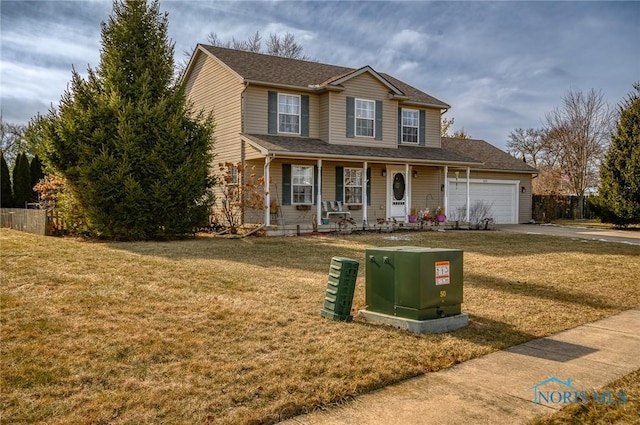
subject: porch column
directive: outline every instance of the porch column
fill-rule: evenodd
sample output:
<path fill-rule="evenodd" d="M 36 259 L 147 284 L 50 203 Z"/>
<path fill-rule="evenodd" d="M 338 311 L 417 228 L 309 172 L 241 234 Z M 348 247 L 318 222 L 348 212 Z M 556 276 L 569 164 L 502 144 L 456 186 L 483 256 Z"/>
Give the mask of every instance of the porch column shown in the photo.
<path fill-rule="evenodd" d="M 468 222 L 470 217 L 470 167 L 467 167 L 466 170 L 466 220 L 464 220 Z"/>
<path fill-rule="evenodd" d="M 409 210 L 410 206 L 409 205 L 411 198 L 410 193 L 411 195 L 411 183 L 410 168 L 408 163 L 406 163 L 405 166 L 405 173 L 406 185 L 405 192 L 404 218 L 405 222 L 408 222 Z"/>
<path fill-rule="evenodd" d="M 322 189 L 322 160 L 318 158 L 317 162 L 318 174 L 317 190 L 316 215 L 316 221 L 317 225 L 322 225 L 322 193 L 321 195 Z"/>
<path fill-rule="evenodd" d="M 265 157 L 264 174 L 264 183 L 265 203 L 266 205 L 264 219 L 265 226 L 270 226 L 270 199 L 271 201 L 270 194 L 270 166 L 271 158 L 268 156 Z"/>
<path fill-rule="evenodd" d="M 367 190 L 367 186 L 369 183 L 367 179 L 367 173 L 368 163 L 366 160 L 363 164 L 363 175 L 362 173 L 363 179 L 362 197 L 363 225 L 363 229 L 366 225 L 367 221 L 367 207 L 368 203 Z"/>
<path fill-rule="evenodd" d="M 448 184 L 448 166 L 444 165 L 444 185 L 443 206 L 445 210 L 445 215 L 449 214 L 448 205 L 448 189 L 449 191 Z"/>

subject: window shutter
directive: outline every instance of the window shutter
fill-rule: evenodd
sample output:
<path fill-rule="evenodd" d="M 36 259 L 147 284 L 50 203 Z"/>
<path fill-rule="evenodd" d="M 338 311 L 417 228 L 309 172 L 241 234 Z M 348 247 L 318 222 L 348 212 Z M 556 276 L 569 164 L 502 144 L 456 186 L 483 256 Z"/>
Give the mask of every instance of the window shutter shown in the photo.
<path fill-rule="evenodd" d="M 335 193 L 335 201 L 345 201 L 343 196 L 344 192 L 344 167 L 336 166 L 335 171 L 336 169 L 335 182 L 336 180 Z"/>
<path fill-rule="evenodd" d="M 347 96 L 346 99 L 346 137 L 350 138 L 354 138 L 355 134 L 355 98 Z"/>
<path fill-rule="evenodd" d="M 367 166 L 366 173 L 366 185 L 367 205 L 370 206 L 371 204 L 371 168 Z"/>
<path fill-rule="evenodd" d="M 397 128 L 398 136 L 398 144 L 401 144 L 402 142 L 402 108 L 400 107 L 398 107 L 398 130 Z"/>
<path fill-rule="evenodd" d="M 292 190 L 291 183 L 291 164 L 282 164 L 282 205 L 291 205 L 291 194 Z"/>
<path fill-rule="evenodd" d="M 309 95 L 301 95 L 301 121 L 300 126 L 301 136 L 309 136 Z"/>
<path fill-rule="evenodd" d="M 424 110 L 420 110 L 419 113 L 419 145 L 421 146 L 425 146 L 426 144 L 426 136 L 425 132 L 426 126 L 425 122 L 426 122 L 426 115 Z"/>
<path fill-rule="evenodd" d="M 382 105 L 382 101 L 378 100 L 375 103 L 375 140 L 382 140 L 383 136 L 382 128 L 383 122 L 382 109 L 383 111 Z"/>
<path fill-rule="evenodd" d="M 317 204 L 318 184 L 318 166 L 314 164 L 314 176 L 313 193 L 313 197 L 312 202 L 313 200 L 313 205 Z"/>
<path fill-rule="evenodd" d="M 278 96 L 277 92 L 273 91 L 268 91 L 268 134 L 278 134 Z"/>

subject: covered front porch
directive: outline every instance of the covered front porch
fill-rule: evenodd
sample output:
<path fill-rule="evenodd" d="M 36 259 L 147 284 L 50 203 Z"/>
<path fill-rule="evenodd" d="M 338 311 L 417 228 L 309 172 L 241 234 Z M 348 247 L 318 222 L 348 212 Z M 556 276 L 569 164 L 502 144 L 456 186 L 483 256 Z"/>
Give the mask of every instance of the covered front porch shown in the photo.
<path fill-rule="evenodd" d="M 384 226 L 386 221 L 398 223 L 417 223 L 419 218 L 427 214 L 435 218 L 438 212 L 447 217 L 450 179 L 445 176 L 457 176 L 459 182 L 469 189 L 470 168 L 457 166 L 456 171 L 451 171 L 455 165 L 441 165 L 355 161 L 277 157 L 267 157 L 262 165 L 265 184 L 263 188 L 266 210 L 247 213 L 247 219 L 254 222 L 261 222 L 268 226 L 299 226 L 303 232 L 308 225 L 313 229 L 332 229 L 348 218 L 358 228 L 365 229 Z M 463 217 L 455 217 L 456 220 L 468 221 L 469 214 L 468 207 Z M 254 173 L 258 171 L 258 161 L 252 161 Z"/>
<path fill-rule="evenodd" d="M 472 167 L 482 164 L 463 155 L 438 148 L 400 146 L 394 149 L 385 148 L 333 145 L 318 139 L 276 136 L 242 134 L 246 168 L 257 177 L 264 177 L 263 190 L 265 210 L 245 211 L 245 223 L 264 223 L 266 227 L 308 225 L 317 230 L 335 221 L 347 218 L 359 228 L 367 229 L 383 221 L 393 221 L 399 223 L 408 223 L 427 210 L 434 216 L 439 209 L 445 215 L 449 214 L 448 207 L 451 181 L 468 183 Z M 456 219 L 468 218 L 468 210 L 464 216 Z"/>

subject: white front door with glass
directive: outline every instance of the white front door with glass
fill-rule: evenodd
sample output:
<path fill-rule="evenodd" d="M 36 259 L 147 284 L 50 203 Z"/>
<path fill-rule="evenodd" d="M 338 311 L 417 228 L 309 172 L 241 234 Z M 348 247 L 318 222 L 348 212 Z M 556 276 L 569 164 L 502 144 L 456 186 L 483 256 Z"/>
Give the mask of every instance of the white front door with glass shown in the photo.
<path fill-rule="evenodd" d="M 387 193 L 388 217 L 402 222 L 406 221 L 406 216 L 407 188 L 406 175 L 405 177 L 404 167 L 395 169 L 388 167 L 387 170 Z"/>

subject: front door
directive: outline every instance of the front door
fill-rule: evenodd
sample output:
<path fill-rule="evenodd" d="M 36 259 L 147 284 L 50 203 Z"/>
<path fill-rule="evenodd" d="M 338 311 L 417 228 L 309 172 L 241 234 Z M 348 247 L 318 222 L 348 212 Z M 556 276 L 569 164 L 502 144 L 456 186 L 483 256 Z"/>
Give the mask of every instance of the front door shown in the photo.
<path fill-rule="evenodd" d="M 405 205 L 407 201 L 407 183 L 404 168 L 400 169 L 389 169 L 387 187 L 387 191 L 389 210 L 389 217 L 394 218 L 399 221 L 404 222 L 406 218 L 406 212 Z"/>

